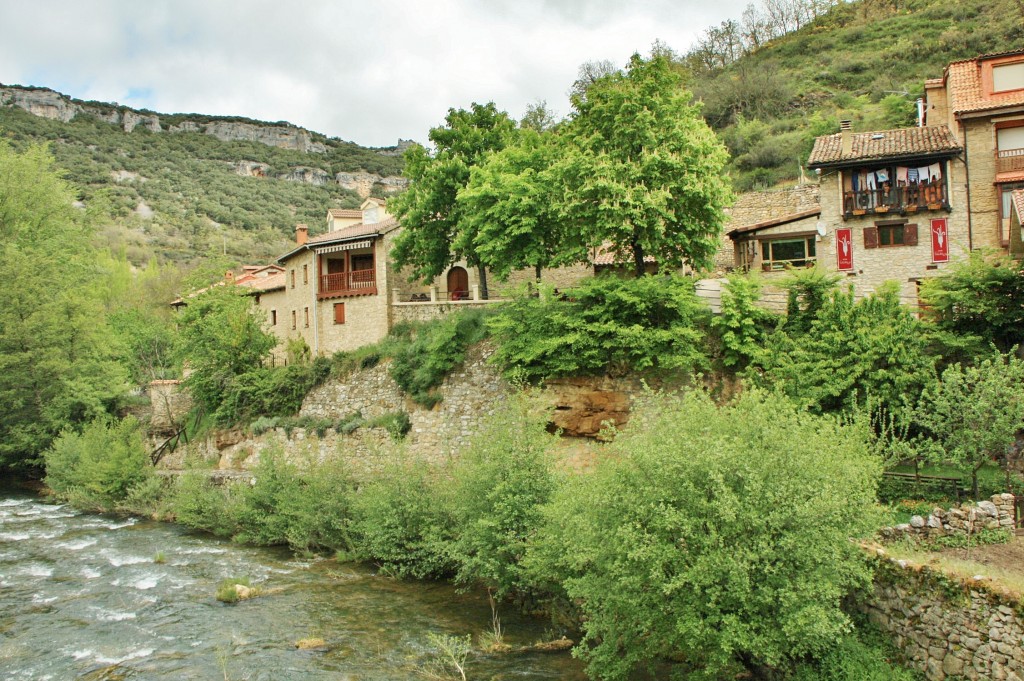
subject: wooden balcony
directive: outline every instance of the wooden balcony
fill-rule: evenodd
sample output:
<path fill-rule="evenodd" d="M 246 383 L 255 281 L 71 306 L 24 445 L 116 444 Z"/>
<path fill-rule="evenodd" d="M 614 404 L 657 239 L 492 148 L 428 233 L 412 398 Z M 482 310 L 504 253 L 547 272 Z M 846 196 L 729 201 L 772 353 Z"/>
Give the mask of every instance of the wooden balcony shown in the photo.
<path fill-rule="evenodd" d="M 370 269 L 320 275 L 318 298 L 325 298 L 366 295 L 376 295 L 377 291 L 375 275 L 375 270 Z"/>
<path fill-rule="evenodd" d="M 925 182 L 920 184 L 893 188 L 844 192 L 844 203 L 843 210 L 846 217 L 868 214 L 887 214 L 891 213 L 902 214 L 911 213 L 921 210 L 937 210 L 949 207 L 947 188 L 944 179 L 934 182 Z"/>
<path fill-rule="evenodd" d="M 1024 172 L 1024 149 L 1012 149 L 1008 150 L 1000 150 L 996 152 L 996 174 L 1016 172 Z"/>

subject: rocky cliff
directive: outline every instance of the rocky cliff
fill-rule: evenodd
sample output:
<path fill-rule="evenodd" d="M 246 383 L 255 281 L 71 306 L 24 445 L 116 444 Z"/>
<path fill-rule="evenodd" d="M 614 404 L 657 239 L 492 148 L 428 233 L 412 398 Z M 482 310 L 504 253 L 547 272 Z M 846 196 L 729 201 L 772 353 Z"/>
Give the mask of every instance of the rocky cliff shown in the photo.
<path fill-rule="evenodd" d="M 140 126 L 152 132 L 189 133 L 208 134 L 224 142 L 249 141 L 274 147 L 321 155 L 329 152 L 329 144 L 316 139 L 313 132 L 291 124 L 201 117 L 197 120 L 181 120 L 181 116 L 174 116 L 171 124 L 162 123 L 158 114 L 112 104 L 82 102 L 47 88 L 32 88 L 0 85 L 0 106 L 18 107 L 36 116 L 66 123 L 80 116 L 90 116 L 119 127 L 128 134 Z M 398 191 L 406 187 L 406 180 L 396 176 L 385 177 L 372 173 L 333 173 L 318 167 L 294 167 L 285 172 L 269 173 L 269 166 L 249 161 L 240 161 L 237 167 L 238 174 L 259 177 L 268 177 L 322 186 L 334 182 L 365 197 L 375 190 L 386 193 Z M 396 147 L 377 151 L 380 155 L 390 156 L 402 153 L 412 142 L 400 140 Z"/>

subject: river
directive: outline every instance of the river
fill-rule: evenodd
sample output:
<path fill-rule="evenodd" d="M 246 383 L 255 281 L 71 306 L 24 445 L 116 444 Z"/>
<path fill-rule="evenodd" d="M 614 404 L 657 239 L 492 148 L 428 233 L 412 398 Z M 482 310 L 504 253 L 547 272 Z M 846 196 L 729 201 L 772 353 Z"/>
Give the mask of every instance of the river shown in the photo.
<path fill-rule="evenodd" d="M 0 678 L 7 680 L 102 681 L 173 679 L 278 681 L 318 679 L 361 681 L 423 679 L 418 671 L 435 656 L 428 634 L 475 635 L 490 628 L 491 612 L 485 597 L 460 593 L 445 584 L 398 581 L 377 575 L 370 568 L 327 560 L 301 560 L 284 550 L 240 546 L 168 524 L 134 518 L 85 514 L 25 493 L 0 490 Z M 467 677 L 478 680 L 586 679 L 582 665 L 565 653 L 523 653 L 504 655 L 471 654 L 467 664 Z M 506 641 L 517 648 L 545 638 L 545 622 L 518 616 L 509 606 L 501 615 Z M 221 579 L 246 576 L 268 594 L 232 605 L 219 603 L 213 596 Z M 296 641 L 321 637 L 326 645 L 318 650 L 297 650 Z"/>

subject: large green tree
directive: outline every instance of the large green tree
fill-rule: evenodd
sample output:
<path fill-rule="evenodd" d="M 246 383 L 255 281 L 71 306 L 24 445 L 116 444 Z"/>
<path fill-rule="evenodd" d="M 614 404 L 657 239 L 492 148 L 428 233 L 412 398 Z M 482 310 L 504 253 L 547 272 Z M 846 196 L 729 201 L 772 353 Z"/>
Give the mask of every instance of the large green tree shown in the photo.
<path fill-rule="evenodd" d="M 644 272 L 644 255 L 652 255 L 664 266 L 676 267 L 685 262 L 698 269 L 709 266 L 718 245 L 726 207 L 731 200 L 731 191 L 722 171 L 729 157 L 726 148 L 705 123 L 689 92 L 683 88 L 683 75 L 667 55 L 657 54 L 646 60 L 634 54 L 625 71 L 602 76 L 573 96 L 574 114 L 562 132 L 568 143 L 554 171 L 565 187 L 563 210 L 570 230 L 579 232 L 593 248 L 609 241 L 618 255 L 633 262 L 638 277 Z"/>
<path fill-rule="evenodd" d="M 72 206 L 76 195 L 59 174 L 48 151 L 43 146 L 30 146 L 20 153 L 0 139 L 0 281 L 0 400 L 5 412 L 0 424 L 0 468 L 27 469 L 41 465 L 40 454 L 63 428 L 88 422 L 112 408 L 126 386 L 124 373 L 115 360 L 115 347 L 105 320 L 98 287 L 102 274 L 95 262 L 86 215 Z"/>
<path fill-rule="evenodd" d="M 435 148 L 432 153 L 423 147 L 415 146 L 407 150 L 405 175 L 410 179 L 410 187 L 406 192 L 392 200 L 389 207 L 403 226 L 391 254 L 398 266 L 410 266 L 414 277 L 427 281 L 442 274 L 449 265 L 460 259 L 479 269 L 483 297 L 487 295 L 486 272 L 476 248 L 475 230 L 478 224 L 468 222 L 456 199 L 458 193 L 469 181 L 471 168 L 482 162 L 488 153 L 503 148 L 513 139 L 517 129 L 514 121 L 491 102 L 484 105 L 473 103 L 469 110 L 450 109 L 443 125 L 431 129 L 427 137 Z"/>

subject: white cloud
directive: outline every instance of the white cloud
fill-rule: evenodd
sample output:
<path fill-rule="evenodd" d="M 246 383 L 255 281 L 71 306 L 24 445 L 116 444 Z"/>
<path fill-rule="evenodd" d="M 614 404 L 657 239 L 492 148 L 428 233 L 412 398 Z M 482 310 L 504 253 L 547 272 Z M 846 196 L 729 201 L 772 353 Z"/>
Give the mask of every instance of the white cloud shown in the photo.
<path fill-rule="evenodd" d="M 86 3 L 75 0 L 42 0 L 0 5 L 0 24 L 6 28 L 0 46 L 0 82 L 52 87 L 79 98 L 118 102 L 165 112 L 192 112 L 290 121 L 316 131 L 373 146 L 391 145 L 400 137 L 425 141 L 428 128 L 441 122 L 448 109 L 491 100 L 517 117 L 530 102 L 543 99 L 563 115 L 569 110 L 565 94 L 583 61 L 607 59 L 622 65 L 633 51 L 646 52 L 656 38 L 682 52 L 705 27 L 739 16 L 747 0 L 708 3 L 691 0 L 498 0 L 362 1 L 294 0 L 286 4 L 267 0 L 104 0 Z"/>

